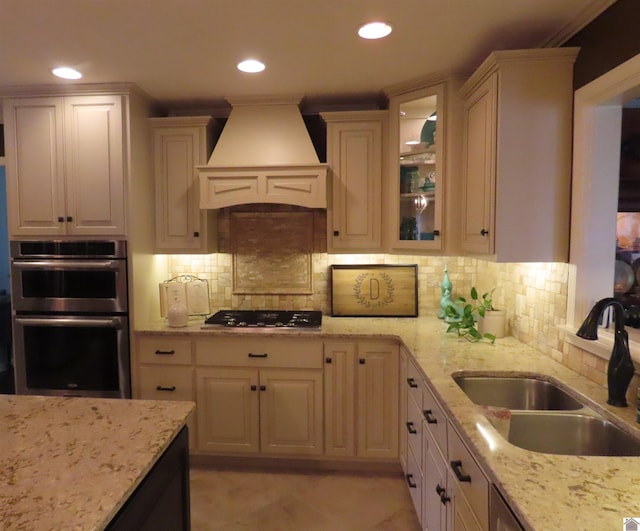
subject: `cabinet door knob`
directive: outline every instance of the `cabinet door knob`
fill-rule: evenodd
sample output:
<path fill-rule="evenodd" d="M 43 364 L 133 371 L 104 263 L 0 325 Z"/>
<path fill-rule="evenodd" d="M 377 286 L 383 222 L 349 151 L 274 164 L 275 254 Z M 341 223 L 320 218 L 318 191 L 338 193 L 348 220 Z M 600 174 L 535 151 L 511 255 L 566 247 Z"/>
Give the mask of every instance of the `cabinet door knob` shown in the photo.
<path fill-rule="evenodd" d="M 416 383 L 414 378 L 407 378 L 407 384 L 408 384 L 410 388 L 417 388 L 418 386 L 418 384 Z"/>
<path fill-rule="evenodd" d="M 340 234 L 339 230 L 334 230 L 333 232 L 333 236 L 336 237 L 338 237 Z"/>
<path fill-rule="evenodd" d="M 331 364 L 332 362 L 332 358 L 328 357 L 324 359 L 326 364 Z"/>
<path fill-rule="evenodd" d="M 266 391 L 266 385 L 260 385 L 260 391 Z"/>
<path fill-rule="evenodd" d="M 450 499 L 446 494 L 446 490 L 438 484 L 435 489 L 440 498 L 440 500 L 443 505 L 447 503 Z"/>
<path fill-rule="evenodd" d="M 66 220 L 67 222 L 71 222 L 73 221 L 73 217 L 71 216 L 67 216 Z"/>
<path fill-rule="evenodd" d="M 64 222 L 64 217 L 60 216 L 57 219 L 57 221 L 61 223 Z"/>
<path fill-rule="evenodd" d="M 480 232 L 481 235 L 484 236 L 488 235 L 489 233 L 490 232 L 484 229 L 483 228 Z"/>
<path fill-rule="evenodd" d="M 438 230 L 433 230 L 434 237 L 435 236 L 440 236 L 440 231 Z"/>
<path fill-rule="evenodd" d="M 409 434 L 417 434 L 417 431 L 414 426 L 413 422 L 407 422 L 406 424 L 407 430 Z"/>
<path fill-rule="evenodd" d="M 257 386 L 255 385 L 251 385 L 250 388 L 251 391 L 255 391 L 257 390 Z"/>
<path fill-rule="evenodd" d="M 363 358 L 360 358 L 359 360 L 359 364 L 364 365 L 366 362 L 367 361 Z"/>
<path fill-rule="evenodd" d="M 194 237 L 197 238 L 199 237 L 199 232 L 197 231 L 196 230 L 193 234 Z"/>
<path fill-rule="evenodd" d="M 406 474 L 406 480 L 409 487 L 410 488 L 417 488 L 417 484 L 413 481 L 413 474 Z"/>

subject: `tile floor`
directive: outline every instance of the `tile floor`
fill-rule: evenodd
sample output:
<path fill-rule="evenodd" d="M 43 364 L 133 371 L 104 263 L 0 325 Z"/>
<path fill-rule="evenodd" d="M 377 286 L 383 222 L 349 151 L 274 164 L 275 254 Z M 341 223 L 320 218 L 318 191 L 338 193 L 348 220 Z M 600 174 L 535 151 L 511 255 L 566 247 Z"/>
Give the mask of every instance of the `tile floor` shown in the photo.
<path fill-rule="evenodd" d="M 257 469 L 235 469 L 192 465 L 190 471 L 191 523 L 193 531 L 230 531 L 241 530 L 278 531 L 358 531 L 362 530 L 397 531 L 419 531 L 420 526 L 414 511 L 408 489 L 401 474 L 333 471 L 268 471 Z"/>

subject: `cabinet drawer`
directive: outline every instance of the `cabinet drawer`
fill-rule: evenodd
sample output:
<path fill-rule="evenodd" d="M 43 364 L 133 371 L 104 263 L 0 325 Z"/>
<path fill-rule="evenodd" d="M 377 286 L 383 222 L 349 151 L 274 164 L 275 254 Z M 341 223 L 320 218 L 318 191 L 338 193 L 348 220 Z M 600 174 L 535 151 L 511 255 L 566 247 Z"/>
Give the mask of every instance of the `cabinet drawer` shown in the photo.
<path fill-rule="evenodd" d="M 203 339 L 196 341 L 196 364 L 204 365 L 247 367 L 323 368 L 322 356 L 323 352 L 323 344 L 319 341 L 310 341 L 286 339 L 280 340 L 268 340 L 257 338 L 229 338 Z"/>
<path fill-rule="evenodd" d="M 408 447 L 412 450 L 418 465 L 422 470 L 422 444 L 423 438 L 422 434 L 423 428 L 423 421 L 422 410 L 414 401 L 411 397 L 408 397 L 407 402 L 407 420 L 405 428 L 407 432 Z"/>
<path fill-rule="evenodd" d="M 144 337 L 139 337 L 137 351 L 139 363 L 166 364 L 182 364 L 187 365 L 192 363 L 191 354 L 191 340 L 186 338 L 178 339 L 174 338 Z"/>
<path fill-rule="evenodd" d="M 454 477 L 456 480 L 457 489 L 463 493 L 478 521 L 485 527 L 488 522 L 489 496 L 489 484 L 484 474 L 462 441 L 460 437 L 451 424 L 448 424 L 448 462 L 452 473 L 450 477 Z M 466 476 L 465 480 L 461 480 L 459 475 Z M 459 474 L 455 474 L 457 469 Z"/>
<path fill-rule="evenodd" d="M 141 399 L 162 400 L 193 401 L 193 369 L 190 367 L 165 367 L 163 366 L 139 366 L 139 390 Z"/>
<path fill-rule="evenodd" d="M 426 421 L 427 428 L 431 433 L 437 444 L 443 456 L 447 457 L 447 418 L 443 410 L 428 387 L 424 385 L 422 391 L 422 404 L 423 414 Z"/>
<path fill-rule="evenodd" d="M 424 378 L 421 372 L 410 359 L 407 365 L 407 376 L 406 383 L 409 396 L 411 396 L 417 405 L 422 405 L 422 394 L 423 380 Z"/>

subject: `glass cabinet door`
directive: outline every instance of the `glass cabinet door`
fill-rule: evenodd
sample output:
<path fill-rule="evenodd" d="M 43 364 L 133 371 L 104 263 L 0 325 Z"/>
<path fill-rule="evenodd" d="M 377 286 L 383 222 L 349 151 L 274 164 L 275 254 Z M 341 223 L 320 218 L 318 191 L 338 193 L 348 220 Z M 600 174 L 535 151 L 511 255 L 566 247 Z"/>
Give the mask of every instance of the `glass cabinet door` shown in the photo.
<path fill-rule="evenodd" d="M 441 169 L 442 151 L 442 117 L 443 88 L 439 85 L 393 97 L 390 102 L 392 155 L 393 166 L 391 171 L 392 191 L 395 203 L 392 227 L 393 233 L 390 239 L 394 248 L 412 248 L 426 250 L 438 250 L 442 248 L 441 240 L 442 200 L 442 173 Z"/>

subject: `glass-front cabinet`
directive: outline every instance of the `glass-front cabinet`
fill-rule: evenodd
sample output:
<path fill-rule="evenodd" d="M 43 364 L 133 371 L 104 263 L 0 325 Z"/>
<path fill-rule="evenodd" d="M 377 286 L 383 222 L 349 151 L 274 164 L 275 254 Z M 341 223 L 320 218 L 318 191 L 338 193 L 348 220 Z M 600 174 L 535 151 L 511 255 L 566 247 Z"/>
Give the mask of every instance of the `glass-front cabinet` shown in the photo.
<path fill-rule="evenodd" d="M 391 165 L 389 173 L 391 198 L 388 202 L 392 205 L 389 240 L 393 249 L 438 250 L 442 249 L 443 173 L 442 169 L 444 137 L 443 119 L 444 83 L 392 96 L 390 100 L 390 123 Z"/>

